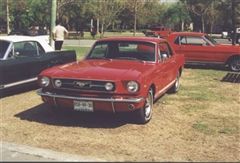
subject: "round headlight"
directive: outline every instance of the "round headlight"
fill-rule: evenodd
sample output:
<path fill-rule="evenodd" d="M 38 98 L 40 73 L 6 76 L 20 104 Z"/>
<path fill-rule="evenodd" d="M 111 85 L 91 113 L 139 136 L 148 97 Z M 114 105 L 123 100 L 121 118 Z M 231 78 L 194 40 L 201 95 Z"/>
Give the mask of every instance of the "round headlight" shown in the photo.
<path fill-rule="evenodd" d="M 105 84 L 105 88 L 108 92 L 109 91 L 113 90 L 114 86 L 112 83 L 109 82 Z"/>
<path fill-rule="evenodd" d="M 139 87 L 137 82 L 133 81 L 129 81 L 127 84 L 127 90 L 132 93 L 137 92 Z"/>
<path fill-rule="evenodd" d="M 59 79 L 55 80 L 54 85 L 55 83 L 55 86 L 59 88 L 60 86 L 61 88 L 62 84 L 61 80 L 57 80 Z"/>
<path fill-rule="evenodd" d="M 50 83 L 50 79 L 47 77 L 42 77 L 41 80 L 41 84 L 43 87 L 47 87 Z"/>

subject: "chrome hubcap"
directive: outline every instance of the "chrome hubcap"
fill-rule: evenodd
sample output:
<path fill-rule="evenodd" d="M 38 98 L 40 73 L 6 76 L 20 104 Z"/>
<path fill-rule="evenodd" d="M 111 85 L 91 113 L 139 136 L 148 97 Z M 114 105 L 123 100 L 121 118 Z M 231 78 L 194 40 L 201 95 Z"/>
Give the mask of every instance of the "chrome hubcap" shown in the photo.
<path fill-rule="evenodd" d="M 233 61 L 231 65 L 232 70 L 237 71 L 239 71 L 240 69 L 240 59 L 237 59 Z"/>
<path fill-rule="evenodd" d="M 179 77 L 177 77 L 175 84 L 176 90 L 178 90 L 179 86 Z"/>
<path fill-rule="evenodd" d="M 152 103 L 153 99 L 152 98 L 152 94 L 153 93 L 149 92 L 148 97 L 146 100 L 145 109 L 145 117 L 148 118 L 151 116 L 152 107 L 153 103 L 152 105 L 153 101 Z"/>

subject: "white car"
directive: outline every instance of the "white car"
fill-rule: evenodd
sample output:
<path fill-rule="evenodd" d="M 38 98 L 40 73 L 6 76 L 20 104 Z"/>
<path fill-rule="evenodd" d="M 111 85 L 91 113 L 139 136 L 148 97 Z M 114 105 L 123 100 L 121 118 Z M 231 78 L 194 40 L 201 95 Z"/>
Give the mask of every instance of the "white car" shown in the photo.
<path fill-rule="evenodd" d="M 12 35 L 10 36 L 0 36 L 1 45 L 0 50 L 0 60 L 4 60 L 14 56 L 13 54 L 15 51 L 15 55 L 19 54 L 18 53 L 17 50 L 24 50 L 24 48 L 28 48 L 25 46 L 31 46 L 31 45 L 37 48 L 38 46 L 38 50 L 44 50 L 44 52 L 50 52 L 55 50 L 48 44 L 44 38 L 36 36 L 26 36 Z M 13 50 L 14 52 L 12 53 Z"/>
<path fill-rule="evenodd" d="M 22 84 L 32 82 L 37 80 L 37 75 L 43 70 L 47 68 L 55 65 L 62 64 L 74 61 L 76 61 L 76 55 L 75 51 L 56 51 L 42 38 L 34 36 L 24 36 L 12 35 L 10 36 L 0 36 L 0 90 Z"/>

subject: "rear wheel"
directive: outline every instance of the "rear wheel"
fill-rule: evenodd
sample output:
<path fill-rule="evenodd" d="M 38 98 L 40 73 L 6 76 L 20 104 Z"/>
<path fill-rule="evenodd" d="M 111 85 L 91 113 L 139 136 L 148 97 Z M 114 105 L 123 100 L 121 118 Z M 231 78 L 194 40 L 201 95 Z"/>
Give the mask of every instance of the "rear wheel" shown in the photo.
<path fill-rule="evenodd" d="M 233 57 L 230 62 L 229 65 L 230 70 L 233 71 L 237 72 L 240 71 L 240 57 Z"/>
<path fill-rule="evenodd" d="M 136 113 L 137 122 L 141 124 L 145 124 L 150 121 L 151 117 L 152 117 L 153 101 L 153 92 L 151 88 L 148 93 L 147 98 L 146 97 L 144 107 L 137 110 Z"/>
<path fill-rule="evenodd" d="M 180 76 L 179 71 L 176 77 L 174 85 L 169 89 L 169 93 L 177 93 L 179 89 L 180 85 L 180 80 L 179 82 Z"/>

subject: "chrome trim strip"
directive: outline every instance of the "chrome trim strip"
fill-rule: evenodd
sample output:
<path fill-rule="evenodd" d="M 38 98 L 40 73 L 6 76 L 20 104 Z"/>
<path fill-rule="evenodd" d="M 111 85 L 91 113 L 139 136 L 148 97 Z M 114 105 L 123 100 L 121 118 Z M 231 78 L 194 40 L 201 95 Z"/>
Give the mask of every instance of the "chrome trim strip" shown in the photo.
<path fill-rule="evenodd" d="M 38 95 L 42 96 L 46 96 L 56 98 L 62 98 L 74 100 L 83 100 L 96 101 L 113 102 L 122 102 L 137 103 L 141 102 L 144 98 L 143 97 L 135 98 L 102 98 L 86 97 L 79 97 L 63 95 L 59 95 L 54 93 L 48 92 L 42 92 L 42 89 L 38 89 L 37 92 Z"/>
<path fill-rule="evenodd" d="M 62 80 L 66 80 L 67 79 L 71 80 L 84 81 L 94 81 L 107 82 L 115 82 L 111 80 L 98 79 L 94 79 L 82 78 L 72 78 L 66 77 L 62 77 L 60 78 L 52 78 L 52 80 L 58 80 L 56 79 Z"/>
<path fill-rule="evenodd" d="M 156 93 L 155 98 L 156 99 L 158 97 L 164 92 L 171 86 L 175 83 L 176 79 L 174 80 L 161 90 L 160 91 Z"/>
<path fill-rule="evenodd" d="M 223 64 L 226 62 L 222 62 L 210 61 L 186 61 L 185 64 Z"/>
<path fill-rule="evenodd" d="M 29 79 L 16 82 L 4 85 L 1 85 L 0 89 L 2 89 L 12 87 L 18 85 L 27 83 L 32 82 L 37 80 L 37 77 Z"/>

